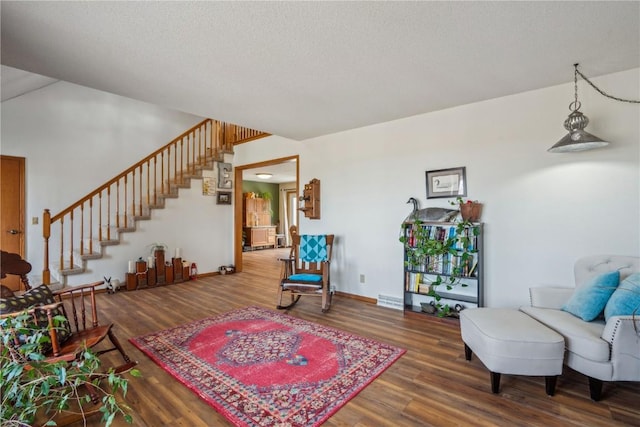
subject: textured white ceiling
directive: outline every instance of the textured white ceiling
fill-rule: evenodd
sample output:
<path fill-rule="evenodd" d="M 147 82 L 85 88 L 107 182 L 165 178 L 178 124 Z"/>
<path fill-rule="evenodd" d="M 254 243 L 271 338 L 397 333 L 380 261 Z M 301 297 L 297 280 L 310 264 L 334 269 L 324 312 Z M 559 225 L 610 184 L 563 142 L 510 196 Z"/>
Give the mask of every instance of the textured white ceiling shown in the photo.
<path fill-rule="evenodd" d="M 297 140 L 573 81 L 573 62 L 580 62 L 583 73 L 593 76 L 640 67 L 640 2 L 296 2 L 26 2 L 1 1 L 1 64 L 202 116 L 217 118 Z"/>

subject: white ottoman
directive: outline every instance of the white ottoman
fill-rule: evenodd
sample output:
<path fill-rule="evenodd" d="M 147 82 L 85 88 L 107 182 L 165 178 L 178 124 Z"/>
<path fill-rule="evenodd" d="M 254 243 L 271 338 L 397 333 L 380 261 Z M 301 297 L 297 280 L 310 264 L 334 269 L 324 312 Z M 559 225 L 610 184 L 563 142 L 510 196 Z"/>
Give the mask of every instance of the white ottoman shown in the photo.
<path fill-rule="evenodd" d="M 554 395 L 557 376 L 562 373 L 564 350 L 564 337 L 520 311 L 513 309 L 489 308 L 473 308 L 460 311 L 460 324 L 462 339 L 465 345 L 465 358 L 470 361 L 473 351 L 491 373 L 491 387 L 493 393 L 499 393 L 500 374 L 528 375 L 533 376 L 545 376 L 546 393 L 550 396 Z"/>

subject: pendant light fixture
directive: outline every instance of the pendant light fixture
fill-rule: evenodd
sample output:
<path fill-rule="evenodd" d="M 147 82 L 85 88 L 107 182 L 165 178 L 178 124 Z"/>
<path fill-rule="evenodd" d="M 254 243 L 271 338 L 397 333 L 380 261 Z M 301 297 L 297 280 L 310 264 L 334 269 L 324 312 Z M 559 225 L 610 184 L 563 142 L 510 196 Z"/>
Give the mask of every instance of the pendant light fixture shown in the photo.
<path fill-rule="evenodd" d="M 547 151 L 554 153 L 558 153 L 584 151 L 601 147 L 608 145 L 609 143 L 583 130 L 589 123 L 588 119 L 580 110 L 581 104 L 578 100 L 578 94 L 577 79 L 578 75 L 598 92 L 604 96 L 617 101 L 631 103 L 640 103 L 640 101 L 619 98 L 608 94 L 600 89 L 578 70 L 578 62 L 574 66 L 574 101 L 569 105 L 569 109 L 572 111 L 564 123 L 564 127 L 569 133 Z"/>
<path fill-rule="evenodd" d="M 549 152 L 556 153 L 583 151 L 602 147 L 608 145 L 609 143 L 596 136 L 595 136 L 583 130 L 589 124 L 589 119 L 583 113 L 579 111 L 581 104 L 578 100 L 577 71 L 578 64 L 574 64 L 575 69 L 574 76 L 574 101 L 569 105 L 569 109 L 572 111 L 564 123 L 564 127 L 569 133 L 548 150 Z"/>

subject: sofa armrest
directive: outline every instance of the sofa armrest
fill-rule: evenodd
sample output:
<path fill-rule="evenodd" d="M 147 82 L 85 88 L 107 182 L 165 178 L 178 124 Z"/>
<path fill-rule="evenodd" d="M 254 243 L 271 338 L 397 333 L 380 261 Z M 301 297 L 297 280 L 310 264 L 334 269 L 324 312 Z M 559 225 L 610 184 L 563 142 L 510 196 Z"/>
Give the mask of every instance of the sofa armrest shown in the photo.
<path fill-rule="evenodd" d="M 613 373 L 612 380 L 631 381 L 640 381 L 640 317 L 626 316 L 613 316 L 607 321 L 601 337 L 611 344 L 611 362 L 613 366 Z"/>
<path fill-rule="evenodd" d="M 530 298 L 531 306 L 534 307 L 554 309 L 560 309 L 570 298 L 576 288 L 560 287 L 548 287 L 534 287 L 530 288 Z"/>

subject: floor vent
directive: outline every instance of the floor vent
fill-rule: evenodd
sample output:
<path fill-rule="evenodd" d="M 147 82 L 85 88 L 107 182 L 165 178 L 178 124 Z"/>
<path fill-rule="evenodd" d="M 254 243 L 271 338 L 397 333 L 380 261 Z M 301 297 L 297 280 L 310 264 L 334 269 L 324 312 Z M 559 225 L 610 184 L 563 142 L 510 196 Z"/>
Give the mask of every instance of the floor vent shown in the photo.
<path fill-rule="evenodd" d="M 404 306 L 402 298 L 395 297 L 381 294 L 378 294 L 377 305 L 394 309 L 403 310 Z"/>

